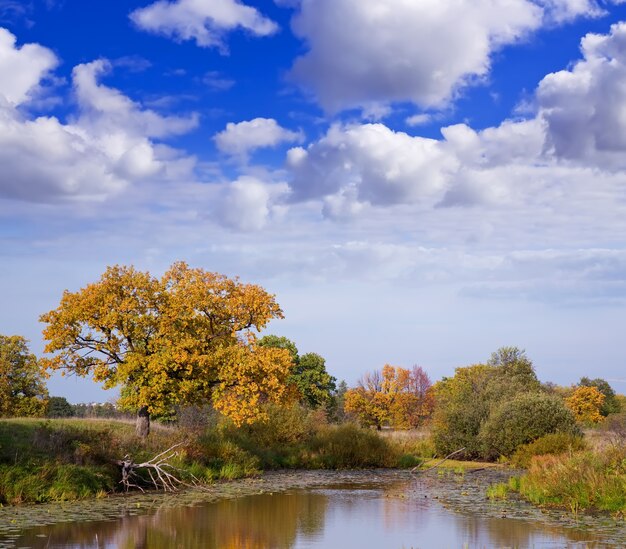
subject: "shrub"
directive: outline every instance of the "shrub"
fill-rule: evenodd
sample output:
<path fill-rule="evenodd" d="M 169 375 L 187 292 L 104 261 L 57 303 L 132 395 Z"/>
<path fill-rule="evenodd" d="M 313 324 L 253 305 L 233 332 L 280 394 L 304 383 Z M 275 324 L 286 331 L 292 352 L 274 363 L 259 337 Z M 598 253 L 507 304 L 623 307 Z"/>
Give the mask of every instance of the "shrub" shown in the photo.
<path fill-rule="evenodd" d="M 433 439 L 438 453 L 444 456 L 465 447 L 464 458 L 480 458 L 484 452 L 479 435 L 482 426 L 499 403 L 506 402 L 523 393 L 540 391 L 540 384 L 535 374 L 532 363 L 526 356 L 524 351 L 514 347 L 503 347 L 494 353 L 487 364 L 480 364 L 456 369 L 454 376 L 440 381 L 434 386 L 436 407 L 433 422 Z"/>
<path fill-rule="evenodd" d="M 562 432 L 573 434 L 578 434 L 579 430 L 572 414 L 565 406 L 562 400 L 554 396 L 539 392 L 520 394 L 509 402 L 501 402 L 482 426 L 479 437 L 483 459 L 494 460 L 501 456 L 510 456 L 521 446 L 529 443 L 549 433 Z"/>
<path fill-rule="evenodd" d="M 295 404 L 291 406 L 282 406 L 270 404 L 265 407 L 268 416 L 266 420 L 243 426 L 235 431 L 239 434 L 253 440 L 258 445 L 262 447 L 272 447 L 290 445 L 300 442 L 307 438 L 318 426 L 312 420 L 310 411 L 301 405 Z M 227 431 L 233 432 L 232 425 Z M 320 423 L 320 418 L 316 416 L 316 421 Z"/>
<path fill-rule="evenodd" d="M 353 424 L 344 424 L 337 426 L 328 426 L 320 430 L 310 443 L 310 450 L 314 453 L 314 457 L 310 465 L 330 469 L 380 467 L 397 467 L 400 457 L 396 449 L 374 431 L 364 430 Z"/>
<path fill-rule="evenodd" d="M 530 464 L 532 457 L 542 455 L 556 455 L 583 450 L 587 447 L 583 437 L 568 433 L 550 433 L 528 444 L 521 446 L 513 455 L 510 463 L 514 466 L 524 468 L 528 468 Z"/>

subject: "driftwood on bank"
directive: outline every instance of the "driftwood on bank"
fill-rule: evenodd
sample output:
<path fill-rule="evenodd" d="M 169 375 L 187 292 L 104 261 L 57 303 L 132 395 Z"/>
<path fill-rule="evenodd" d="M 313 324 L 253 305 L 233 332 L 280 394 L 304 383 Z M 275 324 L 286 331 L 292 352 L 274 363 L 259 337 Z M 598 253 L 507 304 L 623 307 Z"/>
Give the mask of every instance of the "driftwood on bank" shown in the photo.
<path fill-rule="evenodd" d="M 178 449 L 185 443 L 181 442 L 172 446 L 149 460 L 142 463 L 134 463 L 132 459 L 127 455 L 121 460 L 115 462 L 121 467 L 122 477 L 120 482 L 127 493 L 133 487 L 145 493 L 145 488 L 152 487 L 155 489 L 170 492 L 176 491 L 180 488 L 194 486 L 191 484 L 187 483 L 177 476 L 179 470 L 168 462 L 180 454 Z M 144 475 L 140 474 L 142 471 L 146 473 L 148 478 Z"/>
<path fill-rule="evenodd" d="M 436 468 L 452 457 L 461 453 L 467 449 L 464 447 L 450 454 L 441 460 L 431 467 L 427 469 L 423 470 L 419 470 L 419 465 L 415 467 L 411 470 L 411 473 L 416 474 L 421 474 L 426 473 Z"/>

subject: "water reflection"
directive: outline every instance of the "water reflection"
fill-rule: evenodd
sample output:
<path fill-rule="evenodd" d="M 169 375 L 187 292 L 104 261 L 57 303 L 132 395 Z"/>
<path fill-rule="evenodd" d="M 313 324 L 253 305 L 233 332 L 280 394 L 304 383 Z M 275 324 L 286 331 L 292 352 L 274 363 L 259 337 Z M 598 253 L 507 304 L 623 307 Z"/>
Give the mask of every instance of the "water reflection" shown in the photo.
<path fill-rule="evenodd" d="M 115 522 L 89 523 L 64 523 L 32 530 L 19 539 L 20 546 L 39 547 L 95 548 L 146 549 L 198 548 L 217 549 L 243 548 L 248 549 L 263 549 L 267 548 L 286 549 L 292 548 L 298 535 L 314 535 L 323 529 L 328 497 L 322 494 L 293 492 L 277 495 L 266 494 L 222 501 L 202 506 L 163 509 L 150 516 L 131 516 Z"/>
<path fill-rule="evenodd" d="M 309 549 L 331 547 L 387 548 L 526 547 L 606 547 L 586 532 L 517 519 L 489 517 L 454 511 L 434 500 L 427 487 L 404 482 L 381 486 L 343 487 L 323 488 L 250 496 L 191 507 L 164 508 L 149 516 L 129 516 L 112 522 L 68 523 L 39 528 L 23 533 L 17 541 L 19 547 L 90 549 L 98 548 L 145 549 L 203 548 L 214 549 L 240 548 L 245 549 Z"/>

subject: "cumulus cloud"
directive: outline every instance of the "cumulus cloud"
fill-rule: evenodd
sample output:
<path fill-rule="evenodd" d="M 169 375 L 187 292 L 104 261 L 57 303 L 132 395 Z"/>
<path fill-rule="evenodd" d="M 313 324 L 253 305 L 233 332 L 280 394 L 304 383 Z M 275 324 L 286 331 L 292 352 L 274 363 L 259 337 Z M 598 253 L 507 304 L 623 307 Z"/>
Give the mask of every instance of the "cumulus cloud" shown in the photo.
<path fill-rule="evenodd" d="M 626 179 L 626 23 L 618 23 L 605 35 L 589 34 L 582 40 L 582 58 L 570 68 L 546 76 L 535 91 L 535 114 L 529 119 L 506 120 L 498 126 L 478 131 L 463 123 L 442 128 L 442 139 L 436 140 L 396 132 L 381 124 L 334 125 L 323 138 L 305 148 L 298 147 L 289 151 L 286 164 L 291 171 L 292 199 L 297 201 L 320 200 L 325 217 L 342 218 L 358 215 L 364 205 L 382 206 L 407 205 L 455 207 L 483 205 L 501 207 L 531 203 L 538 195 L 549 201 L 562 198 L 567 188 L 581 190 L 576 182 L 583 178 L 597 185 L 602 181 L 608 193 Z"/>
<path fill-rule="evenodd" d="M 68 123 L 53 117 L 43 116 L 33 119 L 16 107 L 28 100 L 43 78 L 56 65 L 56 58 L 40 45 L 29 45 L 18 48 L 12 35 L 0 31 L 0 74 L 10 70 L 10 78 L 0 78 L 0 196 L 21 200 L 46 202 L 62 199 L 101 199 L 145 178 L 165 179 L 190 173 L 194 161 L 152 139 L 187 131 L 197 124 L 196 116 L 184 118 L 162 116 L 134 102 L 117 90 L 102 85 L 97 79 L 111 67 L 104 59 L 75 67 L 73 74 L 73 89 L 78 101 L 79 111 Z"/>
<path fill-rule="evenodd" d="M 258 118 L 238 123 L 228 123 L 225 129 L 214 136 L 218 149 L 225 154 L 246 158 L 248 154 L 258 148 L 273 147 L 283 143 L 301 141 L 303 137 L 301 133 L 288 130 L 280 126 L 275 119 Z"/>
<path fill-rule="evenodd" d="M 258 36 L 266 36 L 275 33 L 278 28 L 274 22 L 264 16 L 256 9 L 234 0 L 209 1 L 205 0 L 160 0 L 143 8 L 137 9 L 130 14 L 131 20 L 141 29 L 155 34 L 159 34 L 180 41 L 195 40 L 199 47 L 216 47 L 225 52 L 226 48 L 223 39 L 227 32 L 240 28 Z"/>
<path fill-rule="evenodd" d="M 48 49 L 37 44 L 26 44 L 20 47 L 16 46 L 16 37 L 6 29 L 0 27 L 0 98 L 11 105 L 19 105 L 30 99 L 42 80 L 58 63 L 56 56 Z"/>
<path fill-rule="evenodd" d="M 612 25 L 609 35 L 588 34 L 582 41 L 581 50 L 584 57 L 569 70 L 564 70 L 546 76 L 541 82 L 537 91 L 537 102 L 540 110 L 539 115 L 547 123 L 548 143 L 556 157 L 620 169 L 626 168 L 626 57 L 626 22 Z"/>
<path fill-rule="evenodd" d="M 256 178 L 248 176 L 242 176 L 225 187 L 221 198 L 218 202 L 217 219 L 225 226 L 234 230 L 244 232 L 260 230 L 265 226 L 272 212 L 272 201 L 278 196 L 286 191 L 286 185 L 269 185 Z"/>
<path fill-rule="evenodd" d="M 73 80 L 75 93 L 81 108 L 81 118 L 84 125 L 88 122 L 100 126 L 106 126 L 110 129 L 123 127 L 126 131 L 149 137 L 162 137 L 187 133 L 198 125 L 198 117 L 196 113 L 186 117 L 163 116 L 151 110 L 143 108 L 116 89 L 108 87 L 100 83 L 98 79 L 110 72 L 112 65 L 106 60 L 101 59 L 90 63 L 78 65 L 73 71 Z"/>
<path fill-rule="evenodd" d="M 401 132 L 395 132 L 381 124 L 366 124 L 346 126 L 334 125 L 323 138 L 306 149 L 296 148 L 289 151 L 287 163 L 293 174 L 292 186 L 294 200 L 305 200 L 330 196 L 340 193 L 344 195 L 344 199 L 380 205 L 388 205 L 408 202 L 430 204 L 439 197 L 445 185 L 446 173 L 455 167 L 454 161 L 441 149 L 441 143 L 433 139 L 415 138 Z"/>
<path fill-rule="evenodd" d="M 451 100 L 459 90 L 470 83 L 487 75 L 490 69 L 492 54 L 505 45 L 514 44 L 550 21 L 558 23 L 580 16 L 596 16 L 602 11 L 593 0 L 424 0 L 411 2 L 406 0 L 301 0 L 293 20 L 293 30 L 308 45 L 308 52 L 295 62 L 291 74 L 296 81 L 312 91 L 325 109 L 332 112 L 344 109 L 398 101 L 409 101 L 424 107 L 441 107 Z"/>

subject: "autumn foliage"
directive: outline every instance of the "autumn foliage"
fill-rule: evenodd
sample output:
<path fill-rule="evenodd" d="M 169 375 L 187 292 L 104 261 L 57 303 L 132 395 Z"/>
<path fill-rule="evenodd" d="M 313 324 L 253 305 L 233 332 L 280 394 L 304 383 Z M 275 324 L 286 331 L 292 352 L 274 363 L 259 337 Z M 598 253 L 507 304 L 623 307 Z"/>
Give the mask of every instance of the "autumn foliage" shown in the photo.
<path fill-rule="evenodd" d="M 565 399 L 566 405 L 573 413 L 577 422 L 584 424 L 596 424 L 601 422 L 604 418 L 601 412 L 605 400 L 605 396 L 596 386 L 580 386 L 573 392 L 571 396 Z"/>
<path fill-rule="evenodd" d="M 41 416 L 45 414 L 48 395 L 44 381 L 44 377 L 37 359 L 29 350 L 26 339 L 20 336 L 6 336 L 0 335 L 0 417 L 21 416 Z"/>
<path fill-rule="evenodd" d="M 431 384 L 429 377 L 421 367 L 415 366 L 410 370 L 404 368 L 385 365 L 381 371 L 376 371 L 364 375 L 359 382 L 357 388 L 348 390 L 345 395 L 345 410 L 357 416 L 360 422 L 365 425 L 374 426 L 379 429 L 386 425 L 400 429 L 415 428 L 421 424 L 431 415 L 433 408 L 433 398 L 430 390 Z"/>
<path fill-rule="evenodd" d="M 263 329 L 271 319 L 282 318 L 282 312 L 273 296 L 257 285 L 245 284 L 220 274 L 192 268 L 179 261 L 160 278 L 124 265 L 109 267 L 99 280 L 76 292 L 65 291 L 58 308 L 41 316 L 41 321 L 45 323 L 44 336 L 48 343 L 44 351 L 55 355 L 43 360 L 47 369 L 68 371 L 81 376 L 91 375 L 107 388 L 122 386 L 120 404 L 130 409 L 146 408 L 150 414 L 169 414 L 176 405 L 210 403 L 238 424 L 253 421 L 264 416 L 262 401 L 280 401 L 285 391 L 285 381 L 291 370 L 291 358 L 286 350 L 258 346 L 254 332 Z"/>

